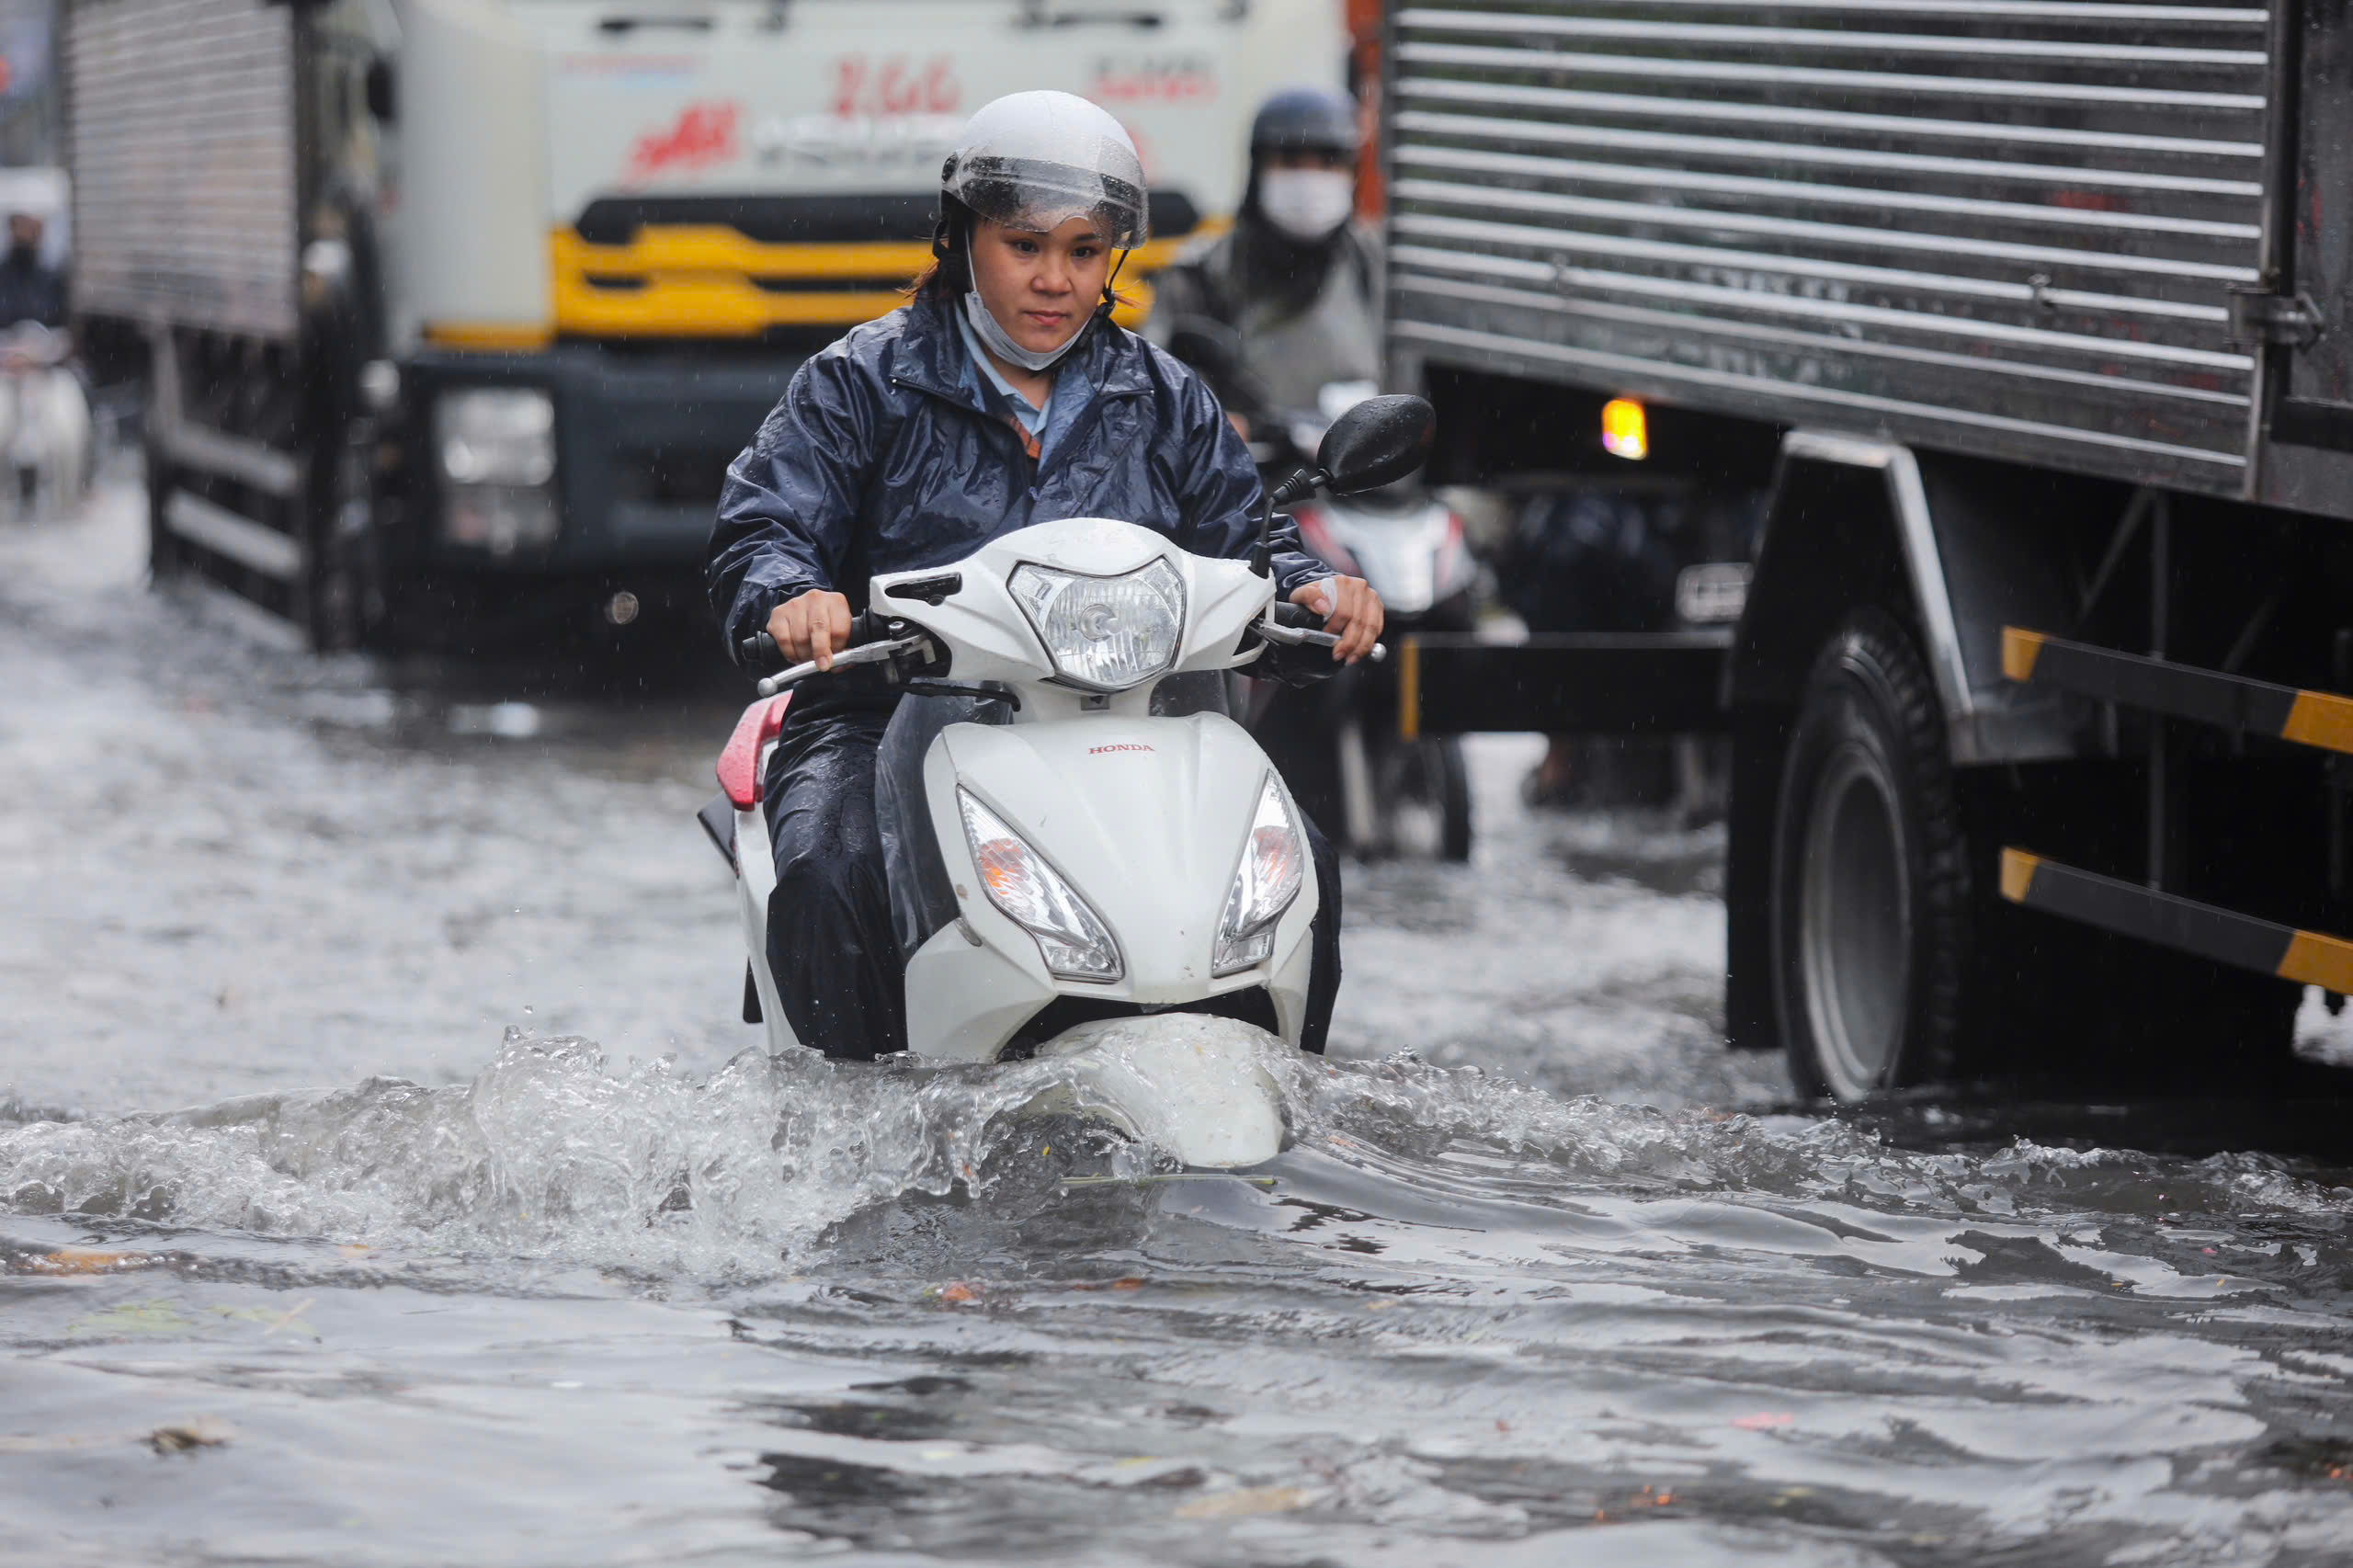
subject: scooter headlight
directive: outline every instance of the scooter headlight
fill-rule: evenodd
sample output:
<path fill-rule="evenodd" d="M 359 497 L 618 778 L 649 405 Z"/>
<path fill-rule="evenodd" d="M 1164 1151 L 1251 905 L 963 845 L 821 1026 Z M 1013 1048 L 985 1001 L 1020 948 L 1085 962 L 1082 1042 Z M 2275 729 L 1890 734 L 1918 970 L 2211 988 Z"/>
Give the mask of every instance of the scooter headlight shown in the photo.
<path fill-rule="evenodd" d="M 1005 822 L 961 788 L 957 796 L 974 865 L 990 903 L 1033 936 L 1050 971 L 1060 978 L 1097 983 L 1116 982 L 1124 972 L 1118 947 L 1105 925 L 1082 897 Z"/>
<path fill-rule="evenodd" d="M 1185 622 L 1185 594 L 1181 577 L 1164 556 L 1137 570 L 1112 578 L 1081 575 L 1028 563 L 1017 567 L 1007 584 L 1051 656 L 1056 674 L 1068 682 L 1099 691 L 1122 691 L 1165 672 L 1176 660 Z"/>
<path fill-rule="evenodd" d="M 1261 795 L 1219 926 L 1213 951 L 1212 974 L 1221 978 L 1266 961 L 1272 954 L 1276 925 L 1297 897 L 1304 880 L 1307 859 L 1306 845 L 1271 774 L 1263 783 Z"/>

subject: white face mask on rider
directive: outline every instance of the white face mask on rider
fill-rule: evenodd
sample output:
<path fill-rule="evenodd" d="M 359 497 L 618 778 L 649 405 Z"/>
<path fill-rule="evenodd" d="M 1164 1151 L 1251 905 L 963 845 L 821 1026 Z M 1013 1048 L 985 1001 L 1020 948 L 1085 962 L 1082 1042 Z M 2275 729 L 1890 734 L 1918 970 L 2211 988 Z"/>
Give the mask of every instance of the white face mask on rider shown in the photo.
<path fill-rule="evenodd" d="M 1267 219 L 1289 236 L 1303 242 L 1321 241 L 1334 233 L 1352 216 L 1355 201 L 1355 177 L 1346 171 L 1313 169 L 1267 169 L 1259 176 L 1258 207 Z"/>
<path fill-rule="evenodd" d="M 996 358 L 1033 372 L 1042 372 L 1054 365 L 1076 345 L 1092 317 L 1082 317 L 1079 329 L 1057 347 L 1043 352 L 1026 348 L 1015 341 L 989 310 L 979 290 L 969 290 L 964 298 L 966 316 L 980 342 Z"/>

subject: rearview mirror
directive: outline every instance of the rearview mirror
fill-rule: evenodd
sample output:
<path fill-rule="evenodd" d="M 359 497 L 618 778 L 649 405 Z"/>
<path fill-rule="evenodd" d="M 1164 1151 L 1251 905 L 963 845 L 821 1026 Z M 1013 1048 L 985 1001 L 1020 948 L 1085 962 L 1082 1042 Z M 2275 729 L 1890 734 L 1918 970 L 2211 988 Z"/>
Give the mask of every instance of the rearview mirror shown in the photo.
<path fill-rule="evenodd" d="M 1319 446 L 1316 462 L 1332 492 L 1346 494 L 1379 488 L 1408 476 L 1427 462 L 1434 442 L 1435 411 L 1427 401 L 1414 395 L 1390 395 L 1367 399 L 1349 409 L 1330 426 Z"/>

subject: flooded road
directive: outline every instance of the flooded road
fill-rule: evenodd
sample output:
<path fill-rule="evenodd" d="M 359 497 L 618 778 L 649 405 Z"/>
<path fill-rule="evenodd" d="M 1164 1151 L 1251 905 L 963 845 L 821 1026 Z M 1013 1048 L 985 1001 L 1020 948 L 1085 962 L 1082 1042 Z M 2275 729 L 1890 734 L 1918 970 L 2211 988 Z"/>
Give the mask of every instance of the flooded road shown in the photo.
<path fill-rule="evenodd" d="M 1054 1065 L 962 1075 L 767 1060 L 735 1014 L 743 971 L 725 871 L 691 818 L 742 693 L 728 680 L 382 667 L 277 651 L 220 606 L 144 593 L 135 494 L 116 490 L 88 523 L 0 530 L 0 1561 L 311 1563 L 961 1562 L 1261 1564 L 2325 1564 L 2353 1556 L 2353 1172 L 2250 1137 L 2221 1152 L 2138 1153 L 2131 1116 L 2093 1135 L 1927 1113 L 1882 1125 L 1790 1114 L 1779 1063 L 1721 1050 L 1719 839 L 1597 817 L 1529 819 L 1513 799 L 1530 746 L 1499 736 L 1475 748 L 1483 836 L 1473 866 L 1355 869 L 1334 1060 L 1284 1067 L 1296 1146 L 1260 1178 L 1164 1179 L 1079 1129 L 1009 1119 Z"/>

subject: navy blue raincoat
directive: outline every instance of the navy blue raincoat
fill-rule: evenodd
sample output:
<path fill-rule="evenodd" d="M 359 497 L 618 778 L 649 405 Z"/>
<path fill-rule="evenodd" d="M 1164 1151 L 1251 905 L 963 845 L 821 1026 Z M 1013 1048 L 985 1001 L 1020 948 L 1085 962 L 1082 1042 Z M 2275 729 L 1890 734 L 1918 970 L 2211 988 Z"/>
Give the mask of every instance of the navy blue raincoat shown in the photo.
<path fill-rule="evenodd" d="M 1187 365 L 1107 319 L 1094 321 L 1073 355 L 1096 392 L 1040 464 L 1011 418 L 993 413 L 967 383 L 965 349 L 949 302 L 922 299 L 851 332 L 803 363 L 751 444 L 728 469 L 710 545 L 706 584 L 732 653 L 779 605 L 813 588 L 840 592 L 863 609 L 871 574 L 941 565 L 965 557 L 993 538 L 1034 523 L 1074 517 L 1112 517 L 1155 528 L 1197 555 L 1233 559 L 1246 555 L 1256 540 L 1262 491 L 1249 453 L 1207 387 Z M 1278 517 L 1274 568 L 1281 597 L 1331 570 L 1304 552 L 1290 519 Z"/>

